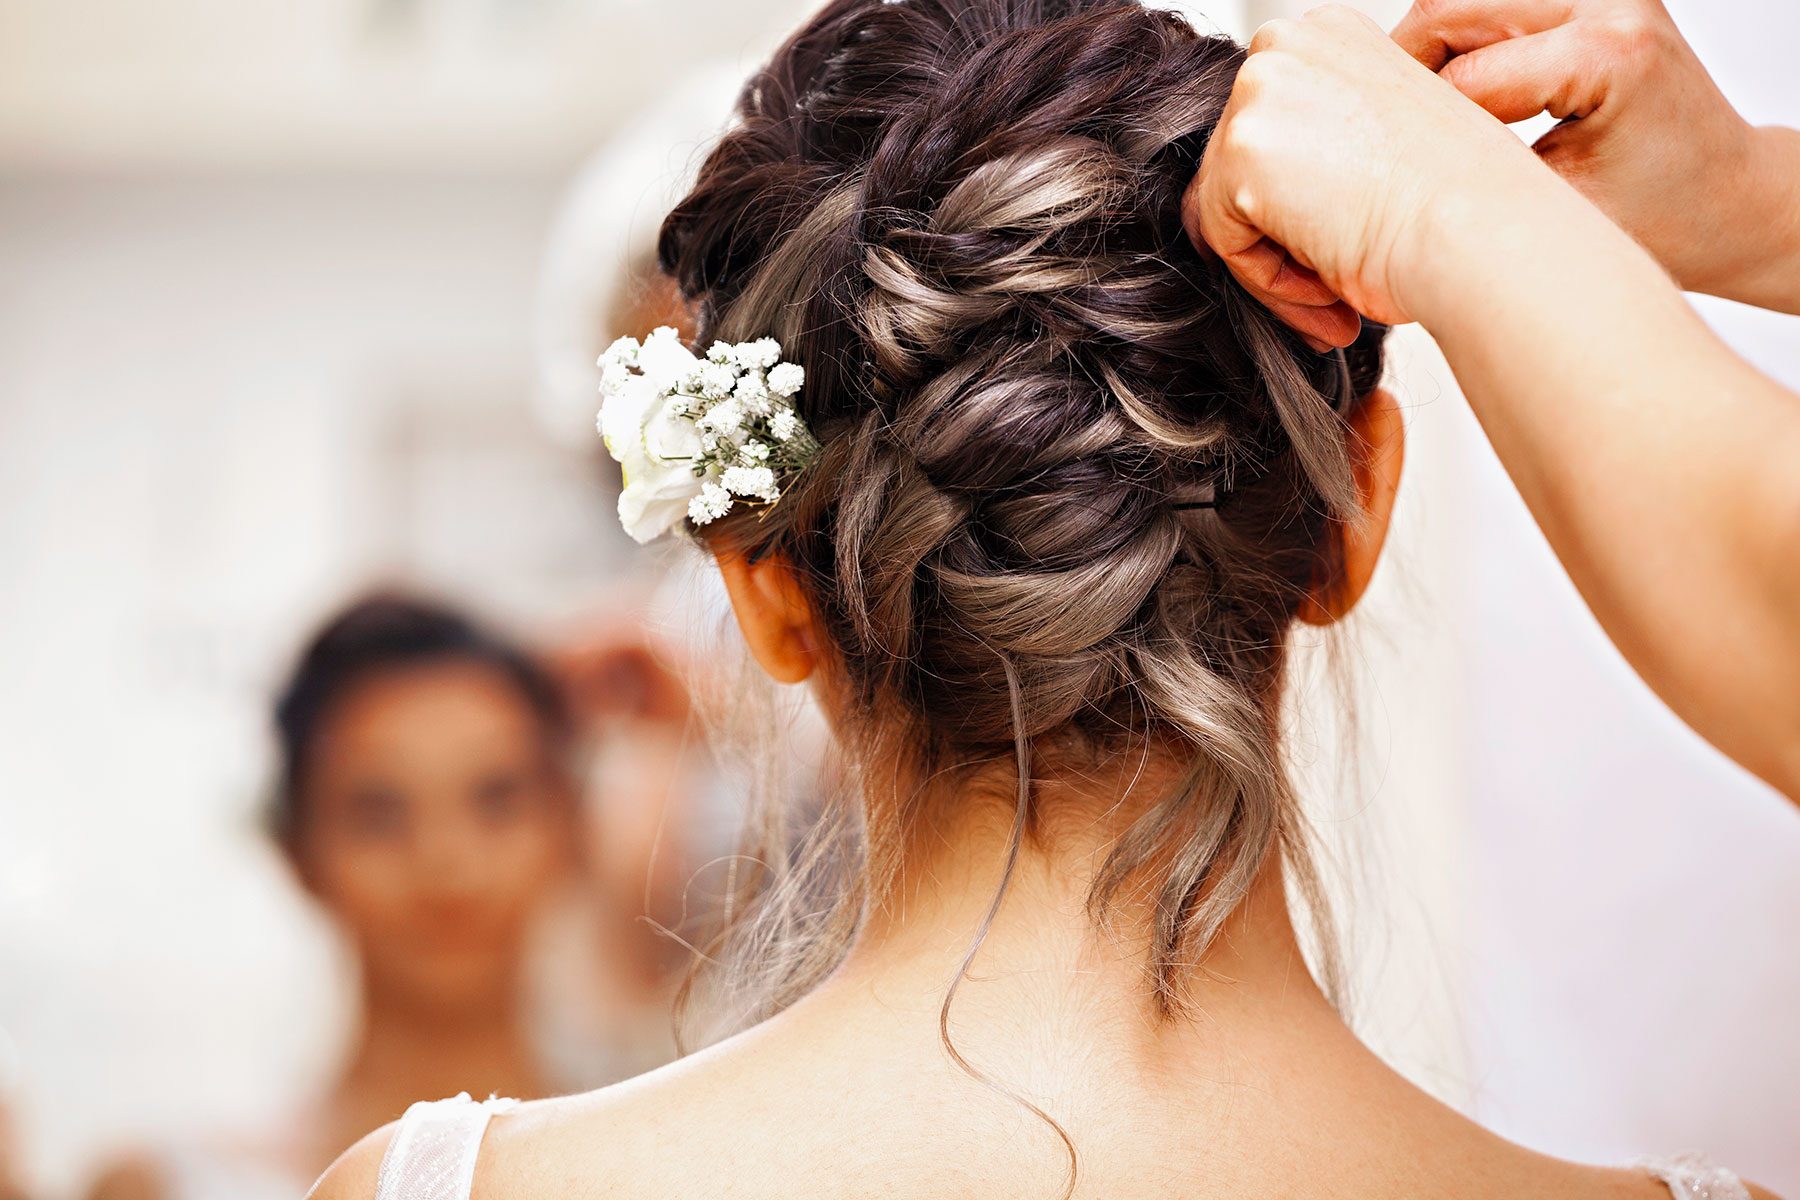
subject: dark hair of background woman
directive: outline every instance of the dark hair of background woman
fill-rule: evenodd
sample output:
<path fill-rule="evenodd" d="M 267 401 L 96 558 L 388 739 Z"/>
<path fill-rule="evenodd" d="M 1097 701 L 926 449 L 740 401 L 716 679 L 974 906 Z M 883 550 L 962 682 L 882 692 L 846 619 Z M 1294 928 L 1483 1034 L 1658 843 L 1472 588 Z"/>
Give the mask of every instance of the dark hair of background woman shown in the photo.
<path fill-rule="evenodd" d="M 569 734 L 569 719 L 561 692 L 549 674 L 527 652 L 459 612 L 433 602 L 393 593 L 381 593 L 356 601 L 328 621 L 307 643 L 277 698 L 274 715 L 280 757 L 279 776 L 270 818 L 274 833 L 285 843 L 300 830 L 305 816 L 303 800 L 310 755 L 319 734 L 344 698 L 370 679 L 386 673 L 448 663 L 471 663 L 493 668 L 518 690 L 541 722 L 550 743 L 560 746 Z"/>

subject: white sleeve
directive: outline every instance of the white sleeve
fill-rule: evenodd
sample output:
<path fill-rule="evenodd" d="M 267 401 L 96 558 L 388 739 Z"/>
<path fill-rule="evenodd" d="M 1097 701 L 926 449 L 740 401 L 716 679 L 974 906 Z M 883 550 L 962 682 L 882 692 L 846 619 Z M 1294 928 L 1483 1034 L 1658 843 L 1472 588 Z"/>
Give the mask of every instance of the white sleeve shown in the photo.
<path fill-rule="evenodd" d="M 380 1165 L 375 1200 L 470 1200 L 477 1155 L 491 1115 L 511 1109 L 517 1101 L 494 1099 L 476 1103 L 465 1092 L 452 1099 L 416 1102 L 404 1113 Z"/>

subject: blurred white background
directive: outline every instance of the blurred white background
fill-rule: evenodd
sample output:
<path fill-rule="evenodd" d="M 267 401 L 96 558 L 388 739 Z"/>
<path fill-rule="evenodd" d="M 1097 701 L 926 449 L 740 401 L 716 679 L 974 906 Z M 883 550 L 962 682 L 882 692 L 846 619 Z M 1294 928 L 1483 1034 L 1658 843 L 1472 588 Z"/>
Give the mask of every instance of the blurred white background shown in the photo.
<path fill-rule="evenodd" d="M 267 694 L 305 630 L 353 588 L 391 578 L 428 584 L 545 637 L 593 613 L 627 560 L 578 414 L 537 349 L 585 315 L 537 310 L 623 268 L 625 230 L 642 239 L 670 185 L 726 112 L 718 97 L 811 6 L 791 0 L 221 0 L 0 0 L 0 850 L 0 1081 L 19 1113 L 26 1170 L 47 1196 L 71 1194 L 102 1155 L 129 1141 L 186 1136 L 273 1106 L 329 1066 L 347 1020 L 339 957 L 254 826 L 268 781 Z M 1429 341 L 1408 330 L 1393 355 L 1413 441 L 1394 552 L 1354 636 L 1366 704 L 1363 785 L 1322 801 L 1358 857 L 1354 944 L 1368 1036 L 1420 1081 L 1518 1139 L 1552 1152 L 1605 1161 L 1699 1145 L 1766 1185 L 1800 1192 L 1799 816 L 1687 733 L 1631 675 L 1588 617 L 1498 468 Z M 1800 124 L 1800 92 L 1786 49 L 1800 43 L 1800 10 L 1785 0 L 1670 4 L 1732 99 L 1756 120 Z M 1702 309 L 1733 344 L 1800 389 L 1800 322 L 1709 301 Z M 1286 5 L 1200 4 L 1209 22 L 1240 35 Z M 597 148 L 626 134 L 588 168 L 572 208 L 565 191 Z M 1330 791 L 1336 766 L 1321 742 L 1317 789 Z M 661 107 L 666 119 L 633 139 L 634 115 Z M 1404 4 L 1365 5 L 1389 24 Z"/>

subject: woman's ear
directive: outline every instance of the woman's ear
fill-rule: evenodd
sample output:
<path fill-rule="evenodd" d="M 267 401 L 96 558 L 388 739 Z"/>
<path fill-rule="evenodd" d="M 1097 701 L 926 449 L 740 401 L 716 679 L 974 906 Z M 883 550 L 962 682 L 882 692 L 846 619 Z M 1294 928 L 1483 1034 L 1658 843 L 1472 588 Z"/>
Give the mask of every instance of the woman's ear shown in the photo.
<path fill-rule="evenodd" d="M 1352 465 L 1362 511 L 1360 519 L 1339 526 L 1342 553 L 1340 574 L 1329 587 L 1310 595 L 1298 614 L 1305 623 L 1321 626 L 1333 624 L 1348 615 L 1360 600 L 1371 579 L 1387 535 L 1403 467 L 1405 434 L 1404 421 L 1397 403 L 1385 389 L 1376 388 L 1350 414 Z"/>
<path fill-rule="evenodd" d="M 812 609 L 786 560 L 773 556 L 753 562 L 736 550 L 715 550 L 715 558 L 730 598 L 738 625 L 757 663 L 777 682 L 788 684 L 801 683 L 812 675 L 817 663 L 816 625 Z"/>

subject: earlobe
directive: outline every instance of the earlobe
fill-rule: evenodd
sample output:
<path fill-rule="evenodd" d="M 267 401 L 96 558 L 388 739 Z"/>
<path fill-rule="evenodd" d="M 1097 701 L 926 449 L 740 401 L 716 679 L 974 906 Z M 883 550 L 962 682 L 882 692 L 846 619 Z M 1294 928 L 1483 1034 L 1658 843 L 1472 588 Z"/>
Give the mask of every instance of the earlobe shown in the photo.
<path fill-rule="evenodd" d="M 1402 474 L 1405 436 L 1404 421 L 1397 403 L 1385 389 L 1376 388 L 1350 416 L 1353 468 L 1362 510 L 1361 520 L 1340 527 L 1342 558 L 1340 575 L 1305 601 L 1298 615 L 1303 622 L 1318 626 L 1334 624 L 1349 614 L 1360 600 L 1372 578 L 1386 538 Z"/>
<path fill-rule="evenodd" d="M 812 675 L 816 665 L 814 616 L 797 579 L 786 562 L 773 556 L 753 562 L 736 550 L 715 550 L 715 556 L 740 629 L 751 652 L 764 671 L 781 684 L 801 683 Z"/>

